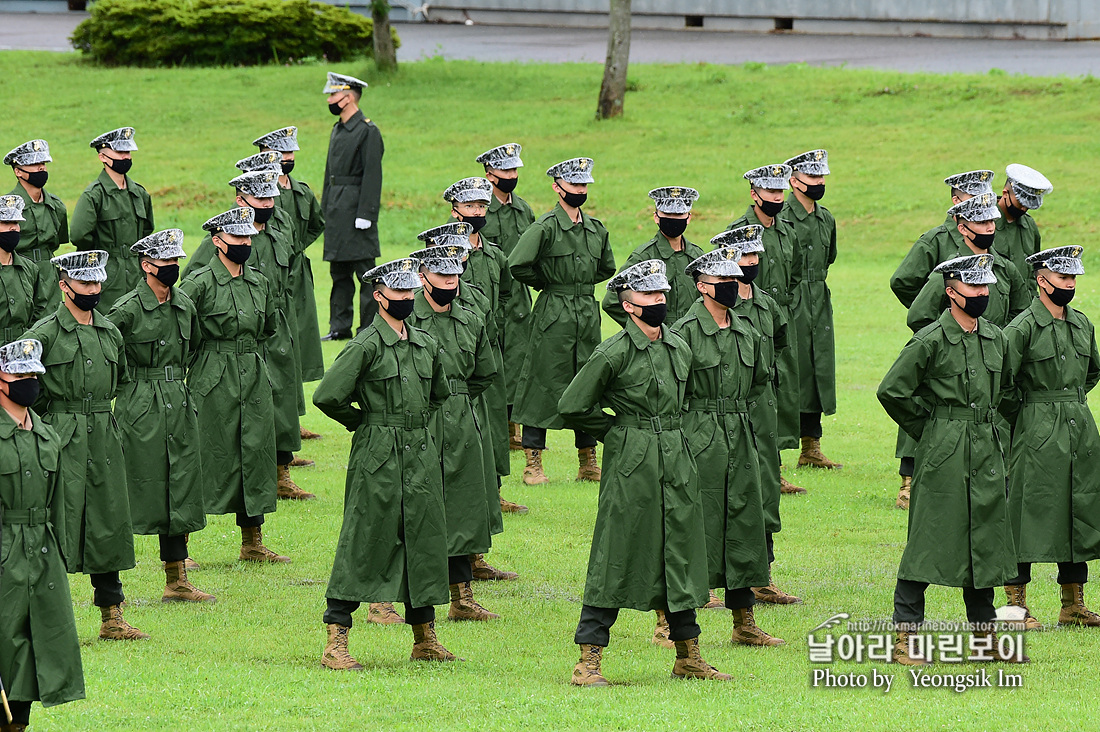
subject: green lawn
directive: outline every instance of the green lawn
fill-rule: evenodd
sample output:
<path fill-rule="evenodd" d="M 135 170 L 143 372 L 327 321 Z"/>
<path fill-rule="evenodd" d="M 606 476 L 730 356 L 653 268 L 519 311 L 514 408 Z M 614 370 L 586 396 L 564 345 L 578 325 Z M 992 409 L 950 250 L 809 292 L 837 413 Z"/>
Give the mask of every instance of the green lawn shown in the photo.
<path fill-rule="evenodd" d="M 776 578 L 806 604 L 758 610 L 759 625 L 789 641 L 785 648 L 730 648 L 728 614 L 702 611 L 704 654 L 736 681 L 722 686 L 669 680 L 673 654 L 649 644 L 653 617 L 624 611 L 604 660 L 613 688 L 587 691 L 568 687 L 597 489 L 572 482 L 577 465 L 570 435 L 554 434 L 546 462 L 551 484 L 529 489 L 518 480 L 523 462 L 515 454 L 503 494 L 532 507 L 528 516 L 510 517 L 489 560 L 523 575 L 520 582 L 476 585 L 477 598 L 504 618 L 491 624 L 439 624 L 439 636 L 466 664 L 411 666 L 409 629 L 357 624 L 350 646 L 369 671 L 340 675 L 322 669 L 324 591 L 338 529 L 349 435 L 311 408 L 302 423 L 326 436 L 302 450 L 318 467 L 293 472 L 300 485 L 319 494 L 317 502 L 281 506 L 265 527 L 268 545 L 295 558 L 288 567 L 243 567 L 235 561 L 239 537 L 231 517 L 219 517 L 191 540 L 192 555 L 204 565 L 193 581 L 219 597 L 216 607 L 163 607 L 155 538 L 138 538 L 139 567 L 123 575 L 131 606 L 126 617 L 154 636 L 150 642 L 120 645 L 97 642 L 98 616 L 86 577 L 72 578 L 89 699 L 33 715 L 34 729 L 362 729 L 455 728 L 700 729 L 943 729 L 1015 727 L 1025 713 L 1053 729 L 1079 720 L 1082 697 L 1093 696 L 1099 633 L 1059 630 L 1031 636 L 1023 689 L 1012 692 L 916 690 L 899 671 L 892 691 L 810 689 L 806 633 L 835 612 L 881 619 L 890 615 L 894 575 L 905 537 L 906 515 L 892 507 L 897 484 L 893 426 L 873 397 L 876 385 L 907 337 L 903 311 L 887 287 L 889 274 L 919 234 L 942 221 L 949 201 L 942 177 L 981 166 L 996 170 L 999 186 L 1006 163 L 1021 162 L 1044 171 L 1056 188 L 1036 217 L 1047 244 L 1084 244 L 1089 272 L 1100 274 L 1094 181 L 1100 84 L 1092 79 L 920 75 L 806 67 L 668 65 L 632 66 L 624 120 L 593 122 L 600 73 L 597 65 L 506 65 L 426 60 L 379 80 L 361 64 L 338 68 L 372 80 L 362 104 L 386 136 L 385 195 L 379 229 L 387 259 L 414 249 L 416 234 L 449 214 L 440 194 L 455 179 L 481 173 L 475 155 L 506 140 L 521 142 L 526 163 L 518 191 L 540 212 L 554 203 L 544 169 L 567 156 L 590 155 L 597 163 L 587 211 L 605 221 L 619 260 L 652 235 L 650 187 L 686 184 L 702 191 L 688 237 L 702 243 L 743 212 L 748 197 L 742 171 L 817 147 L 829 148 L 833 172 L 825 201 L 839 222 L 840 255 L 831 275 L 837 333 L 838 415 L 825 419 L 825 452 L 846 464 L 841 473 L 794 473 L 809 495 L 783 499 L 784 530 L 777 538 Z M 139 146 L 133 174 L 153 195 L 158 227 L 182 226 L 193 250 L 205 219 L 231 206 L 232 162 L 251 153 L 250 140 L 280 125 L 298 124 L 302 149 L 295 174 L 320 189 L 330 118 L 321 93 L 326 68 L 318 66 L 203 70 L 97 69 L 66 55 L 4 52 L 0 67 L 8 113 L 0 118 L 0 153 L 34 136 L 48 139 L 54 156 L 49 187 L 71 206 L 99 168 L 87 141 L 106 129 L 133 124 Z M 1053 566 L 1037 566 L 1030 604 L 1041 621 L 1053 625 L 1058 606 Z M 961 593 L 936 587 L 929 591 L 928 618 L 962 619 Z M 313 255 L 322 321 L 326 322 L 328 280 L 318 244 Z M 1099 302 L 1094 276 L 1083 277 L 1077 303 L 1089 314 Z M 840 663 L 837 672 L 870 668 Z"/>

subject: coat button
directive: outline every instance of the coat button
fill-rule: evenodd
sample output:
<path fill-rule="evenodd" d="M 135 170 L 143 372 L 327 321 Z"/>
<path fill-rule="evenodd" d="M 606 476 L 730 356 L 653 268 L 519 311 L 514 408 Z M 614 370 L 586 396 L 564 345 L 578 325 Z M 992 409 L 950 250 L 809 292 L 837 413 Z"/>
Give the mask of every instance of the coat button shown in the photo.
<path fill-rule="evenodd" d="M 48 589 L 52 590 L 55 588 L 55 584 L 51 582 L 52 583 L 48 583 Z"/>
<path fill-rule="evenodd" d="M 166 343 L 164 340 L 161 340 L 159 344 L 163 346 L 167 344 Z"/>
<path fill-rule="evenodd" d="M 996 471 L 995 468 L 991 468 L 990 470 L 990 474 L 994 476 L 996 475 Z"/>
<path fill-rule="evenodd" d="M 969 404 L 970 408 L 976 408 L 976 404 L 972 402 L 971 401 L 970 406 Z"/>
<path fill-rule="evenodd" d="M 1075 419 L 1071 419 L 1070 418 L 1069 423 L 1071 426 L 1075 426 L 1076 424 L 1076 423 Z"/>
<path fill-rule="evenodd" d="M 44 547 L 46 546 L 42 547 L 41 552 L 43 554 L 48 554 L 48 547 Z"/>
<path fill-rule="evenodd" d="M 29 477 L 31 474 L 32 473 L 28 470 L 29 471 L 25 471 L 25 475 Z"/>

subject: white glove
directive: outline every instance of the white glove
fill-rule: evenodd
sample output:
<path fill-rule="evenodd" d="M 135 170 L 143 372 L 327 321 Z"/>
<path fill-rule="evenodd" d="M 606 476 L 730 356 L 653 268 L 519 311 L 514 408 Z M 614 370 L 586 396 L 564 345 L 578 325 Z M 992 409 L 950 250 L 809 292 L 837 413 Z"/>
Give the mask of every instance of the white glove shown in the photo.
<path fill-rule="evenodd" d="M 369 220 L 361 218 L 355 218 L 354 224 L 356 229 L 365 230 L 370 229 L 373 223 Z"/>

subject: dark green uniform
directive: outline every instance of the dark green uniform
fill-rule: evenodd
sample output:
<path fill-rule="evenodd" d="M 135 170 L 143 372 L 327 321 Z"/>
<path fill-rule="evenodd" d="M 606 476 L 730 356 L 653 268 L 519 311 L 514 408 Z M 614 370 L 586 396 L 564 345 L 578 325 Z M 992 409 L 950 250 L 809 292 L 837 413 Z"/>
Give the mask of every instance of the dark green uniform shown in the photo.
<path fill-rule="evenodd" d="M 769 579 L 757 443 L 747 404 L 758 400 L 770 383 L 771 365 L 765 362 L 759 334 L 747 318 L 729 310 L 729 326 L 721 329 L 703 303 L 698 301 L 671 329 L 688 344 L 692 357 L 685 398 L 684 432 L 697 468 L 705 527 L 708 562 L 708 586 L 712 588 L 743 588 L 768 585 Z"/>
<path fill-rule="evenodd" d="M 665 262 L 671 289 L 666 295 L 667 309 L 666 322 L 673 323 L 685 315 L 698 298 L 693 277 L 684 274 L 685 267 L 704 253 L 703 249 L 684 238 L 682 250 L 677 251 L 673 250 L 667 238 L 659 232 L 648 242 L 638 247 L 629 255 L 620 272 L 631 266 L 646 260 L 658 259 Z M 622 327 L 630 318 L 620 304 L 616 293 L 608 291 L 602 300 L 602 310 Z"/>
<path fill-rule="evenodd" d="M 10 701 L 19 702 L 41 701 L 45 707 L 85 698 L 81 657 L 63 551 L 66 533 L 65 484 L 60 476 L 61 446 L 57 433 L 31 411 L 32 430 L 20 429 L 6 412 L 0 412 L 0 516 L 3 521 L 0 590 L 0 672 Z"/>
<path fill-rule="evenodd" d="M 906 308 L 910 308 L 935 267 L 939 264 L 963 253 L 970 253 L 969 249 L 957 228 L 957 222 L 953 216 L 948 215 L 944 223 L 931 229 L 920 236 L 890 279 L 890 287 L 898 299 Z"/>
<path fill-rule="evenodd" d="M 275 333 L 276 314 L 266 278 L 257 270 L 245 265 L 240 276 L 233 277 L 217 256 L 207 266 L 190 270 L 180 288 L 191 298 L 197 310 L 199 329 L 192 337 L 193 363 L 188 372 L 188 383 L 197 409 L 201 440 L 200 447 L 206 514 L 238 513 L 253 517 L 276 511 L 276 466 L 275 423 L 271 381 L 262 353 L 265 341 Z"/>
<path fill-rule="evenodd" d="M 947 310 L 936 321 L 919 332 L 906 345 L 878 388 L 878 397 L 889 416 L 918 443 L 909 515 L 908 540 L 898 572 L 898 579 L 965 588 L 989 588 L 1000 585 L 1016 574 L 1016 559 L 1009 523 L 1006 496 L 1006 470 L 993 417 L 1001 397 L 1005 366 L 1006 339 L 998 327 L 980 317 L 976 333 L 965 333 Z"/>
<path fill-rule="evenodd" d="M 290 298 L 296 317 L 295 341 L 299 351 L 303 381 L 310 382 L 319 380 L 323 376 L 324 368 L 316 303 L 314 279 L 310 260 L 306 251 L 324 231 L 325 225 L 320 203 L 307 184 L 287 176 L 291 186 L 274 199 L 275 205 L 286 212 L 290 218 L 294 241 L 289 280 Z"/>
<path fill-rule="evenodd" d="M 191 342 L 200 330 L 195 305 L 182 290 L 172 287 L 167 302 L 160 303 L 148 284 L 142 280 L 135 290 L 119 299 L 108 315 L 124 338 L 127 367 L 115 405 L 115 415 L 120 425 L 126 462 L 133 532 L 143 535 L 178 536 L 203 529 L 206 524 L 199 448 L 200 438 L 196 405 L 184 380 L 187 366 L 192 360 Z"/>
<path fill-rule="evenodd" d="M 594 285 L 615 275 L 615 263 L 607 231 L 601 222 L 581 212 L 582 221 L 575 224 L 558 204 L 552 211 L 542 216 L 524 232 L 509 258 L 509 265 L 514 279 L 541 292 L 530 316 L 529 343 L 519 376 L 512 419 L 517 424 L 547 429 L 560 429 L 564 424 L 558 412 L 558 401 L 580 367 L 584 365 L 600 342 L 600 309 L 594 297 Z"/>
<path fill-rule="evenodd" d="M 508 405 L 514 404 L 518 381 L 516 376 L 526 356 L 529 338 L 528 332 L 529 318 L 532 308 L 532 298 L 530 290 L 525 284 L 513 280 L 509 296 L 506 301 L 503 325 L 504 336 L 503 359 L 513 377 L 505 379 Z M 490 200 L 485 225 L 480 233 L 485 238 L 498 244 L 507 258 L 511 255 L 522 234 L 535 219 L 532 209 L 523 199 L 511 193 L 509 203 L 503 204 L 493 195 Z"/>
<path fill-rule="evenodd" d="M 473 403 L 490 385 L 496 373 L 496 363 L 483 321 L 475 311 L 453 301 L 449 311 L 437 313 L 426 300 L 422 290 L 416 295 L 413 315 L 405 322 L 427 332 L 436 342 L 442 367 L 447 379 L 450 395 L 430 421 L 430 429 L 441 461 L 448 533 L 448 557 L 487 552 L 491 546 L 490 519 L 487 485 L 495 486 L 495 476 L 487 476 L 482 440 L 489 438 L 487 427 L 478 423 Z"/>
<path fill-rule="evenodd" d="M 427 425 L 450 396 L 437 342 L 423 330 L 406 325 L 408 340 L 403 340 L 377 315 L 374 322 L 352 339 L 336 359 L 316 389 L 313 400 L 318 409 L 354 432 L 346 477 L 343 520 L 326 597 L 359 602 L 403 602 L 412 608 L 446 603 L 448 598 L 448 537 L 439 449 Z"/>
<path fill-rule="evenodd" d="M 64 552 L 69 573 L 104 574 L 135 567 L 135 559 L 125 460 L 119 429 L 111 410 L 111 400 L 118 395 L 119 383 L 127 366 L 121 333 L 104 315 L 92 310 L 92 325 L 79 325 L 63 303 L 55 313 L 39 321 L 22 337 L 38 339 L 43 345 L 42 362 L 47 372 L 39 377 L 42 392 L 38 402 L 44 409 L 44 419 L 59 436 L 59 447 L 65 456 L 61 468 L 66 510 Z"/>
<path fill-rule="evenodd" d="M 809 213 L 794 195 L 789 195 L 779 216 L 790 224 L 795 231 L 794 276 L 795 285 L 790 316 L 793 339 L 797 342 L 800 412 L 831 415 L 836 411 L 835 349 L 831 293 L 826 281 L 829 268 L 837 258 L 836 222 L 830 211 L 819 203 L 815 203 L 814 210 Z"/>
<path fill-rule="evenodd" d="M 1100 363 L 1093 324 L 1079 311 L 1065 307 L 1065 320 L 1056 320 L 1038 298 L 1004 330 L 1008 345 L 1008 364 L 1011 388 L 1000 409 L 1014 421 L 1010 467 L 1009 509 L 1018 562 L 1085 562 L 1100 558 L 1100 438 L 1085 396 L 1100 380 Z"/>
<path fill-rule="evenodd" d="M 33 202 L 23 186 L 19 182 L 11 192 L 23 198 L 25 206 L 23 211 L 24 221 L 20 222 L 20 240 L 15 252 L 35 262 L 40 271 L 49 296 L 48 307 L 51 311 L 61 303 L 60 291 L 57 286 L 58 276 L 56 267 L 49 261 L 56 253 L 58 248 L 69 241 L 69 233 L 67 209 L 62 200 L 48 191 L 42 190 L 43 200 L 39 203 Z"/>
<path fill-rule="evenodd" d="M 52 284 L 45 281 L 39 268 L 34 262 L 14 252 L 11 264 L 7 265 L 0 264 L 0 342 L 0 346 L 14 341 L 35 322 L 46 315 L 52 291 L 59 291 L 56 275 Z"/>
<path fill-rule="evenodd" d="M 1003 209 L 1001 217 L 995 220 L 996 248 L 1015 264 L 1020 273 L 1031 272 L 1031 266 L 1026 262 L 1026 258 L 1042 250 L 1040 231 L 1035 221 L 1026 211 L 1020 218 L 1010 222 Z M 1029 288 L 1028 295 L 1034 297 L 1034 288 Z"/>
<path fill-rule="evenodd" d="M 691 351 L 682 339 L 662 326 L 660 339 L 651 342 L 632 320 L 625 328 L 600 344 L 566 389 L 558 405 L 567 426 L 585 432 L 604 442 L 604 458 L 598 505 L 584 595 L 584 605 L 600 608 L 682 611 L 699 608 L 708 600 L 707 563 L 703 511 L 695 464 L 681 425 L 688 378 L 691 366 Z M 607 414 L 602 408 L 610 407 L 615 414 Z"/>
<path fill-rule="evenodd" d="M 107 264 L 107 280 L 103 285 L 99 307 L 107 313 L 117 299 L 134 288 L 142 276 L 137 256 L 129 249 L 135 242 L 153 233 L 154 221 L 150 197 L 145 188 L 126 176 L 126 189 L 119 189 L 104 169 L 97 178 L 82 193 L 74 209 L 71 230 L 72 241 L 77 250 L 104 250 L 110 254 Z"/>

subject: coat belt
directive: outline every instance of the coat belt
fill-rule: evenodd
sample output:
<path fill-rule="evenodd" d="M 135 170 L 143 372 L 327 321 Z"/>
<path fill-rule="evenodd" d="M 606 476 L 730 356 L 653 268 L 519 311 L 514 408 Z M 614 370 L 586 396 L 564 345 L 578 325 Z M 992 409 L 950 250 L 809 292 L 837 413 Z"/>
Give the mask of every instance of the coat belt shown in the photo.
<path fill-rule="evenodd" d="M 48 402 L 47 409 L 48 413 L 69 413 L 86 414 L 107 412 L 111 411 L 111 400 L 97 400 L 85 399 L 77 401 L 62 401 L 56 400 Z"/>
<path fill-rule="evenodd" d="M 659 433 L 664 431 L 679 430 L 682 425 L 682 415 L 678 413 L 670 415 L 658 415 L 649 417 L 634 415 L 615 415 L 615 426 L 636 428 Z"/>
<path fill-rule="evenodd" d="M 207 340 L 202 342 L 202 349 L 205 350 L 226 353 L 258 353 L 257 341 L 253 338 L 239 338 L 241 339 Z"/>
<path fill-rule="evenodd" d="M 49 511 L 45 508 L 40 508 L 36 507 L 27 509 L 12 509 L 4 510 L 2 516 L 2 524 L 34 526 L 49 524 Z"/>
<path fill-rule="evenodd" d="M 585 296 L 594 297 L 594 285 L 590 284 L 575 283 L 569 284 L 556 283 L 547 285 L 542 288 L 543 292 L 569 296 Z"/>
<path fill-rule="evenodd" d="M 448 379 L 448 384 L 451 396 L 460 395 L 469 395 L 469 388 L 467 382 L 457 379 Z"/>
<path fill-rule="evenodd" d="M 1043 390 L 1027 392 L 1024 393 L 1024 403 L 1042 403 L 1065 402 L 1075 402 L 1083 404 L 1087 403 L 1086 394 L 1084 387 L 1078 387 L 1075 389 L 1051 390 Z"/>
<path fill-rule="evenodd" d="M 937 406 L 932 410 L 932 417 L 938 419 L 966 421 L 978 423 L 987 423 L 991 422 L 995 411 L 991 408 L 981 408 Z"/>
<path fill-rule="evenodd" d="M 184 380 L 185 372 L 181 366 L 167 365 L 166 366 L 154 368 L 150 367 L 135 367 L 133 378 L 136 380 L 159 381 L 180 381 Z"/>
<path fill-rule="evenodd" d="M 360 424 L 363 425 L 384 426 L 403 428 L 407 430 L 422 429 L 428 425 L 429 412 L 424 411 L 415 413 L 406 411 L 404 414 L 367 412 L 362 414 Z"/>
<path fill-rule="evenodd" d="M 714 413 L 721 415 L 729 413 L 745 413 L 748 411 L 746 399 L 734 399 L 726 397 L 714 399 L 702 399 L 694 398 L 686 400 L 686 410 L 691 411 Z"/>

